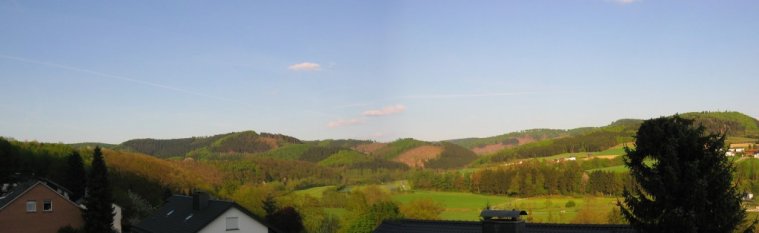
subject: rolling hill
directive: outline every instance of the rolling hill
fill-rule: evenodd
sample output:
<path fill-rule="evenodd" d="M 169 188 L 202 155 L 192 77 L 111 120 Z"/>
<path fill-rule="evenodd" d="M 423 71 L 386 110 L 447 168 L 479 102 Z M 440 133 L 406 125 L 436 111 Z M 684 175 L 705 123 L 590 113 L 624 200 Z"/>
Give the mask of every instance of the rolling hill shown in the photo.
<path fill-rule="evenodd" d="M 263 152 L 280 147 L 288 143 L 296 143 L 300 142 L 298 139 L 288 136 L 277 134 L 261 133 L 259 134 L 253 131 L 238 132 L 216 135 L 208 137 L 197 137 L 174 139 L 135 139 L 127 141 L 114 148 L 118 150 L 123 150 L 147 154 L 162 158 L 177 157 L 184 157 L 192 152 L 196 157 L 208 155 L 211 153 L 254 153 Z"/>
<path fill-rule="evenodd" d="M 115 150 L 128 151 L 152 155 L 161 158 L 230 159 L 238 159 L 248 157 L 257 157 L 284 160 L 297 160 L 326 166 L 353 167 L 371 167 L 371 163 L 382 164 L 395 168 L 404 166 L 414 168 L 435 168 L 444 169 L 465 167 L 471 164 L 479 165 L 522 158 L 546 157 L 570 153 L 599 152 L 634 140 L 634 136 L 642 120 L 632 119 L 620 119 L 606 126 L 569 129 L 531 129 L 489 137 L 456 139 L 439 142 L 428 142 L 410 138 L 399 139 L 388 143 L 352 139 L 338 140 L 302 141 L 294 137 L 279 134 L 259 133 L 252 131 L 237 132 L 204 137 L 197 137 L 174 139 L 134 139 L 115 146 L 107 145 Z M 738 112 L 691 112 L 680 115 L 705 126 L 708 132 L 725 133 L 730 141 L 745 141 L 759 138 L 759 120 Z M 78 146 L 90 146 L 96 144 L 90 143 Z"/>
<path fill-rule="evenodd" d="M 620 119 L 607 126 L 599 127 L 590 127 L 567 130 L 568 136 L 546 139 L 512 147 L 506 148 L 479 159 L 477 163 L 482 164 L 505 161 L 513 159 L 543 157 L 566 153 L 591 152 L 603 151 L 622 143 L 634 141 L 634 135 L 643 120 L 631 119 Z M 738 112 L 692 112 L 681 114 L 683 118 L 693 119 L 697 125 L 702 124 L 708 133 L 723 133 L 727 136 L 729 141 L 738 138 L 759 138 L 759 120 Z"/>

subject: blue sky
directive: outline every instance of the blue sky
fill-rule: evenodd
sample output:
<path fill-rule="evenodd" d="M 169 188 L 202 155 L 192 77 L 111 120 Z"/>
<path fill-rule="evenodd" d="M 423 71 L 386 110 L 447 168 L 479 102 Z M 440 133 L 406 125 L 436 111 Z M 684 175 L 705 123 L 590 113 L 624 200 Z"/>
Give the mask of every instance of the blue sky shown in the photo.
<path fill-rule="evenodd" d="M 619 118 L 648 118 L 680 112 L 733 110 L 759 117 L 759 2 L 753 1 L 567 0 L 494 1 L 490 2 L 458 1 L 136 1 L 112 2 L 73 1 L 0 1 L 0 109 L 0 135 L 18 139 L 56 142 L 94 141 L 116 143 L 135 138 L 172 138 L 209 135 L 246 130 L 287 134 L 303 139 L 352 138 L 385 141 L 408 137 L 430 140 L 490 136 L 512 131 L 534 128 L 568 128 L 605 125 Z"/>

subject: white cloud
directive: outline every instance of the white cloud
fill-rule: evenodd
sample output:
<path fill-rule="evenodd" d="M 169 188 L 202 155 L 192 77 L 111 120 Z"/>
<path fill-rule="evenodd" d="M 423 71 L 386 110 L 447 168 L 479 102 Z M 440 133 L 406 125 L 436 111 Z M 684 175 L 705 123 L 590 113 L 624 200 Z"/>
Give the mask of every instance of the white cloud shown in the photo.
<path fill-rule="evenodd" d="M 321 69 L 321 65 L 317 64 L 318 63 L 307 62 L 303 62 L 301 63 L 295 64 L 288 66 L 289 71 L 290 70 L 299 71 L 318 71 Z"/>
<path fill-rule="evenodd" d="M 363 112 L 362 115 L 367 116 L 383 116 L 390 115 L 398 113 L 405 111 L 406 107 L 405 106 L 400 104 L 396 104 L 396 105 L 387 106 L 381 109 L 368 110 Z"/>
<path fill-rule="evenodd" d="M 333 121 L 330 122 L 326 125 L 330 128 L 335 128 L 347 126 L 362 124 L 364 121 L 361 119 L 353 118 L 351 119 L 340 119 Z"/>

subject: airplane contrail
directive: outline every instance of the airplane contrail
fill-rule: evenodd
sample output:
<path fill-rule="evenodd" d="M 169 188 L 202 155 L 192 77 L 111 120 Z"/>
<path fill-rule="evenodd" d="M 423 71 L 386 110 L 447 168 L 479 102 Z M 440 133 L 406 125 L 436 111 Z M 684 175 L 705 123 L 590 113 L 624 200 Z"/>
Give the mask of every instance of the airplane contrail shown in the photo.
<path fill-rule="evenodd" d="M 187 94 L 231 102 L 240 102 L 230 99 L 226 98 L 202 93 L 185 89 L 170 86 L 146 81 L 122 76 L 104 73 L 92 70 L 71 66 L 41 61 L 34 60 L 26 58 L 19 57 L 0 54 L 0 58 L 22 62 L 26 63 L 42 65 L 50 67 L 85 73 L 91 74 L 103 78 L 107 78 L 130 82 L 164 89 L 170 90 Z"/>

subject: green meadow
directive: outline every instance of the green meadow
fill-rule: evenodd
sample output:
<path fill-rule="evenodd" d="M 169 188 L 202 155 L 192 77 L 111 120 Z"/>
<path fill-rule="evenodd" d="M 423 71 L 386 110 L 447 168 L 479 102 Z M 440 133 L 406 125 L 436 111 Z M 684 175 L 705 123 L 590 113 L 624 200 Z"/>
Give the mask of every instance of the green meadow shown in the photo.
<path fill-rule="evenodd" d="M 515 209 L 526 210 L 529 214 L 526 219 L 532 222 L 543 222 L 570 223 L 574 219 L 578 212 L 586 208 L 591 210 L 598 215 L 604 217 L 615 205 L 617 198 L 611 197 L 582 197 L 560 196 L 549 196 L 522 198 L 492 195 L 488 195 L 459 192 L 427 191 L 420 190 L 411 192 L 397 192 L 391 193 L 392 200 L 402 205 L 417 199 L 426 199 L 441 203 L 445 209 L 441 215 L 441 219 L 448 220 L 477 221 L 481 210 L 488 206 L 497 209 Z M 293 192 L 298 195 L 309 195 L 316 198 L 321 198 L 324 191 L 335 186 L 323 186 Z M 325 212 L 331 214 L 342 217 L 349 212 L 344 208 L 325 208 Z M 570 202 L 574 202 L 574 206 L 566 205 Z M 357 190 L 363 187 L 350 187 Z"/>
<path fill-rule="evenodd" d="M 479 214 L 482 209 L 489 205 L 493 208 L 498 209 L 515 209 L 526 210 L 528 213 L 527 219 L 533 222 L 547 222 L 568 223 L 572 221 L 577 213 L 583 208 L 590 208 L 604 216 L 615 206 L 616 198 L 604 197 L 577 197 L 555 196 L 520 198 L 502 196 L 486 195 L 457 192 L 417 191 L 411 193 L 402 193 L 393 195 L 393 200 L 402 203 L 407 203 L 416 199 L 429 199 L 443 204 L 445 211 L 441 214 L 441 218 L 447 220 L 463 220 L 474 221 L 479 220 Z M 565 207 L 569 201 L 576 203 L 574 207 Z"/>

